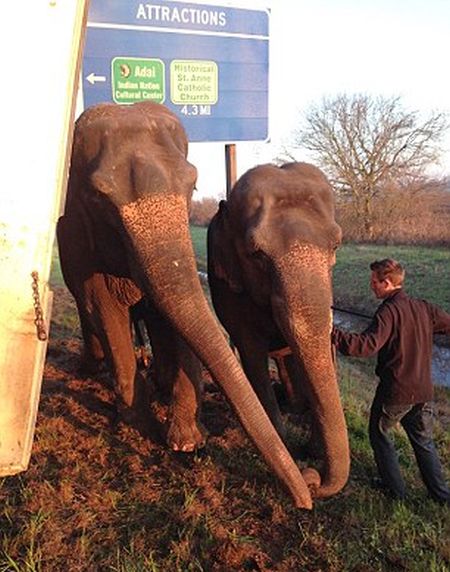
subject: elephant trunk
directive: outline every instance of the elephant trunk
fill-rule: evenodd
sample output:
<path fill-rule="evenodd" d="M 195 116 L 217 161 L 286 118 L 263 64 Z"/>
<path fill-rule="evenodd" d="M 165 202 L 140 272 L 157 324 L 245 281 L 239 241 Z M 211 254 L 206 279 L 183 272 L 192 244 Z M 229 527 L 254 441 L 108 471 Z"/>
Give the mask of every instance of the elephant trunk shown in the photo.
<path fill-rule="evenodd" d="M 329 254 L 311 246 L 300 246 L 277 261 L 274 294 L 272 301 L 274 315 L 306 377 L 302 386 L 306 389 L 314 414 L 316 425 L 322 438 L 325 466 L 314 496 L 319 497 L 331 496 L 343 488 L 348 479 L 350 466 L 348 435 L 337 382 L 337 378 L 332 356 L 330 335 L 331 327 L 331 284 Z"/>
<path fill-rule="evenodd" d="M 130 240 L 140 274 L 137 278 L 143 289 L 159 307 L 186 341 L 193 351 L 208 369 L 229 400 L 244 428 L 267 462 L 289 491 L 297 507 L 311 509 L 312 503 L 310 492 L 298 468 L 271 423 L 238 363 L 210 310 L 200 284 L 197 272 L 194 253 L 189 232 L 186 200 L 178 195 L 149 197 L 121 207 L 121 214 L 125 229 Z"/>

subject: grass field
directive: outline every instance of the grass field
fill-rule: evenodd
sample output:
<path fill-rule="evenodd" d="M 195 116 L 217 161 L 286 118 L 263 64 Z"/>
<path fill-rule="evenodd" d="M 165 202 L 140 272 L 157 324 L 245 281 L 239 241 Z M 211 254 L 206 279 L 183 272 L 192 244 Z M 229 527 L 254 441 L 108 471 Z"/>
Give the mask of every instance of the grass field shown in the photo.
<path fill-rule="evenodd" d="M 399 260 L 404 266 L 406 270 L 406 280 L 405 287 L 412 296 L 421 297 L 440 305 L 450 313 L 450 251 L 446 248 L 438 248 L 410 246 L 392 246 L 343 244 L 337 252 L 336 263 L 333 274 L 334 299 L 335 305 L 368 313 L 373 312 L 378 303 L 372 294 L 369 287 L 370 263 L 375 260 L 389 257 Z M 192 238 L 201 270 L 206 270 L 206 229 L 202 227 L 191 227 Z"/>
<path fill-rule="evenodd" d="M 447 572 L 450 568 L 450 522 L 448 510 L 431 502 L 425 494 L 408 442 L 402 433 L 396 434 L 401 466 L 410 492 L 405 502 L 391 501 L 370 487 L 370 479 L 375 473 L 367 432 L 368 411 L 374 388 L 370 364 L 362 360 L 340 360 L 338 372 L 351 449 L 351 478 L 342 492 L 328 499 L 317 501 L 311 513 L 294 509 L 290 501 L 248 441 L 222 394 L 208 382 L 202 419 L 211 434 L 205 451 L 185 456 L 166 450 L 155 433 L 148 439 L 122 423 L 113 425 L 113 394 L 106 373 L 94 378 L 78 378 L 77 367 L 81 345 L 74 304 L 61 282 L 57 261 L 51 274 L 55 296 L 51 332 L 30 468 L 20 475 L 0 479 L 0 572 L 300 572 Z M 367 278 L 367 261 L 387 255 L 385 249 L 346 246 L 340 251 L 336 268 L 336 288 L 357 290 L 364 300 Z M 439 276 L 448 272 L 442 256 L 431 250 L 405 248 L 398 257 L 408 265 L 426 270 L 420 287 L 429 291 L 441 303 L 438 285 L 427 285 L 430 267 L 442 265 Z M 437 392 L 438 415 L 435 432 L 436 442 L 449 478 L 450 458 L 449 391 L 440 388 Z M 306 433 L 290 419 L 288 423 L 288 443 L 294 450 L 305 442 Z M 204 229 L 192 232 L 200 260 L 204 256 Z M 361 275 L 361 283 L 346 277 L 348 272 Z M 359 309 L 370 309 L 362 301 Z"/>
<path fill-rule="evenodd" d="M 450 251 L 445 248 L 437 248 L 410 246 L 389 246 L 344 244 L 337 252 L 336 263 L 333 274 L 334 301 L 335 305 L 368 313 L 373 312 L 378 303 L 373 296 L 369 287 L 370 262 L 374 260 L 389 257 L 395 258 L 403 264 L 407 271 L 405 287 L 411 295 L 425 298 L 450 312 Z M 207 261 L 206 238 L 206 228 L 191 226 L 191 233 L 199 270 L 206 272 Z M 51 284 L 63 285 L 57 254 L 55 249 L 51 278 Z"/>
<path fill-rule="evenodd" d="M 341 304 L 353 309 L 369 312 L 373 311 L 379 302 L 374 299 L 369 287 L 370 262 L 384 258 L 394 258 L 400 261 L 406 270 L 405 289 L 413 296 L 423 298 L 439 305 L 450 313 L 450 251 L 445 248 L 420 247 L 414 246 L 389 246 L 344 244 L 338 251 L 336 264 L 333 275 L 334 296 L 337 307 Z"/>
<path fill-rule="evenodd" d="M 207 233 L 206 228 L 203 227 L 191 226 L 191 235 L 194 247 L 196 254 L 197 262 L 199 270 L 206 272 L 207 268 L 207 256 L 206 235 Z"/>

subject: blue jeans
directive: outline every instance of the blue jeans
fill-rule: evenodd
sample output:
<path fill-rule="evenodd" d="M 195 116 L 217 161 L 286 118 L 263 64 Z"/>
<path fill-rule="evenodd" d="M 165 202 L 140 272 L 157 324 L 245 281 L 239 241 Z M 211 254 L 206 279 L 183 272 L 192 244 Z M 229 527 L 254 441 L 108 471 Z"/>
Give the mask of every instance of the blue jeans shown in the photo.
<path fill-rule="evenodd" d="M 445 481 L 440 461 L 432 438 L 433 420 L 433 406 L 431 402 L 409 405 L 388 405 L 383 403 L 383 397 L 378 386 L 371 408 L 369 426 L 369 436 L 379 474 L 384 485 L 395 498 L 405 498 L 406 488 L 400 470 L 397 454 L 388 433 L 398 422 L 402 425 L 412 445 L 422 479 L 431 497 L 439 502 L 450 503 L 450 491 Z"/>

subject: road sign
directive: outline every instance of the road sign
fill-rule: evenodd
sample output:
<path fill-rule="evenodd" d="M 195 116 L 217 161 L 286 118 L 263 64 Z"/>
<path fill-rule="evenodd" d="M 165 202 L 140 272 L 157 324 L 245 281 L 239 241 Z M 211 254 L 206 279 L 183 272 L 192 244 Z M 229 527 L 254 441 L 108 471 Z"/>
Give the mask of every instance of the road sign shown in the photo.
<path fill-rule="evenodd" d="M 179 2 L 163 1 L 153 4 L 131 0 L 91 0 L 83 62 L 83 98 L 84 108 L 106 100 L 125 105 L 138 101 L 150 100 L 165 104 L 180 117 L 187 131 L 190 141 L 221 141 L 225 142 L 260 141 L 268 138 L 268 77 L 269 11 Z"/>

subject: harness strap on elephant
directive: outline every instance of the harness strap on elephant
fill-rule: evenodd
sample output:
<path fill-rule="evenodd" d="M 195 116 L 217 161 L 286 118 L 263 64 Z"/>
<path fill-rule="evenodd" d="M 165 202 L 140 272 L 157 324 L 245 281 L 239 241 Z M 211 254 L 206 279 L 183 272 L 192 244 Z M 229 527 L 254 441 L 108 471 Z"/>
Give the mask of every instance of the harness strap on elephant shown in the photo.
<path fill-rule="evenodd" d="M 294 403 L 295 399 L 294 389 L 289 375 L 287 370 L 284 359 L 287 356 L 292 355 L 291 347 L 287 346 L 286 347 L 269 352 L 269 357 L 275 361 L 279 373 L 280 379 L 286 391 L 287 396 L 290 403 Z"/>

